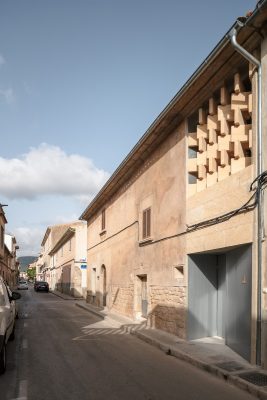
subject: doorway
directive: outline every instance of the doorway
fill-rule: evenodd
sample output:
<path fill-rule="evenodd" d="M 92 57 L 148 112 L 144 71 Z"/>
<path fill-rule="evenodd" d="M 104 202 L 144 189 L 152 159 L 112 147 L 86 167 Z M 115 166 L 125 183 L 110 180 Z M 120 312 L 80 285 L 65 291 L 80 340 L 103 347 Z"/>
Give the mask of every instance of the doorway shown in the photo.
<path fill-rule="evenodd" d="M 103 304 L 100 304 L 101 306 L 106 307 L 107 290 L 106 285 L 107 287 L 106 278 L 106 269 L 105 265 L 102 265 L 101 268 L 101 289 L 100 287 L 101 295 L 101 303 Z"/>
<path fill-rule="evenodd" d="M 251 276 L 252 254 L 251 245 L 245 245 L 223 253 L 213 254 L 193 254 L 189 256 L 188 277 L 188 338 L 192 340 L 207 337 L 212 337 L 216 336 L 224 339 L 226 344 L 245 359 L 250 360 L 251 322 Z"/>
<path fill-rule="evenodd" d="M 147 317 L 148 311 L 148 305 L 147 286 L 147 275 L 138 275 L 137 278 L 138 278 L 137 287 L 137 298 L 138 302 L 137 307 L 138 312 L 140 309 L 141 313 L 141 316 L 145 318 Z"/>

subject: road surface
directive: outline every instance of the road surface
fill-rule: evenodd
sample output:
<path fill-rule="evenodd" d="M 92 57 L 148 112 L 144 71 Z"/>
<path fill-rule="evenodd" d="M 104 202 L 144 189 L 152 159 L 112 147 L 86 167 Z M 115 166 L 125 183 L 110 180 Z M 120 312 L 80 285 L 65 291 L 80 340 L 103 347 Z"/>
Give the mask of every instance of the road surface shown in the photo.
<path fill-rule="evenodd" d="M 62 299 L 50 293 L 35 293 L 31 286 L 28 291 L 20 291 L 22 297 L 19 301 L 19 311 L 20 317 L 17 323 L 15 341 L 8 344 L 8 361 L 6 373 L 0 377 L 0 400 L 144 400 L 206 400 L 210 399 L 223 400 L 252 400 L 254 397 L 188 364 L 168 355 L 105 321 L 76 306 L 75 301 Z"/>

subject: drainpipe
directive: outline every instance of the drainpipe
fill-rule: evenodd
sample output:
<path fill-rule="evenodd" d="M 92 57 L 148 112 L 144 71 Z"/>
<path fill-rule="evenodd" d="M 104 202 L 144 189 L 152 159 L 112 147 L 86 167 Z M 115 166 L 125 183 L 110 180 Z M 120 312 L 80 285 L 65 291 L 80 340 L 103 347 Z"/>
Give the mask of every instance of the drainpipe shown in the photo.
<path fill-rule="evenodd" d="M 228 36 L 234 48 L 245 58 L 256 67 L 258 72 L 257 83 L 257 153 L 257 177 L 262 173 L 262 101 L 262 95 L 261 74 L 262 70 L 260 61 L 253 56 L 237 43 L 236 38 L 237 32 L 235 28 L 234 28 L 229 32 Z M 261 292 L 262 290 L 262 242 L 263 237 L 262 232 L 262 194 L 260 191 L 258 200 L 257 217 L 257 247 L 258 269 L 257 292 L 257 325 L 256 348 L 256 361 L 257 365 L 261 365 L 261 332 L 262 310 Z"/>

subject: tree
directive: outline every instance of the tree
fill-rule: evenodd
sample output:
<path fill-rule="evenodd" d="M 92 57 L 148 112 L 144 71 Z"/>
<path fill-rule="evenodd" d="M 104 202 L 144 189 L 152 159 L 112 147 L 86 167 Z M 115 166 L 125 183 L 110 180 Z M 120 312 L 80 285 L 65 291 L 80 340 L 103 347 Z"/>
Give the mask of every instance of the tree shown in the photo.
<path fill-rule="evenodd" d="M 32 268 L 28 268 L 26 272 L 29 280 L 34 280 L 36 276 L 36 267 L 30 267 Z"/>

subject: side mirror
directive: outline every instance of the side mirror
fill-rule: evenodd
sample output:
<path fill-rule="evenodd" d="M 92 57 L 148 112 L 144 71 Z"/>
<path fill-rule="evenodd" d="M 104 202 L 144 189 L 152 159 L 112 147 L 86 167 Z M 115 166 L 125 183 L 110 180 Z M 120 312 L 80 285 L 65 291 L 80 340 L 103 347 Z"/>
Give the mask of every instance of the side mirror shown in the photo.
<path fill-rule="evenodd" d="M 17 300 L 21 298 L 21 294 L 17 292 L 12 292 L 12 295 L 11 300 Z"/>

